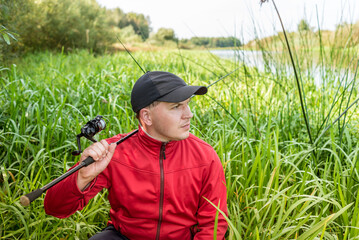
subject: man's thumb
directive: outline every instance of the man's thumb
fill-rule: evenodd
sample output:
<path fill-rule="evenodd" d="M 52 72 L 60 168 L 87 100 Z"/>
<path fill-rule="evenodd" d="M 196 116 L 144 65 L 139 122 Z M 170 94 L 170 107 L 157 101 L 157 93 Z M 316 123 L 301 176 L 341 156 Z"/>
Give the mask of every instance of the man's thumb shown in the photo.
<path fill-rule="evenodd" d="M 117 146 L 118 145 L 114 142 L 115 143 L 111 143 L 109 146 L 109 152 L 111 155 L 111 157 L 114 153 Z"/>

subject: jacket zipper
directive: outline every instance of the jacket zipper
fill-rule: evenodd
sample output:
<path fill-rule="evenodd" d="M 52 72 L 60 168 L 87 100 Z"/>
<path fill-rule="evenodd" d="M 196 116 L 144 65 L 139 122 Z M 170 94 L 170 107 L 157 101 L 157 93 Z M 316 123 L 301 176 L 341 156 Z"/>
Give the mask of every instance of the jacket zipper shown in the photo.
<path fill-rule="evenodd" d="M 167 159 L 166 158 L 165 153 L 165 149 L 166 143 L 163 143 L 161 147 L 160 154 L 159 162 L 160 164 L 160 194 L 159 213 L 159 218 L 157 227 L 156 240 L 159 240 L 160 234 L 160 230 L 162 221 L 163 209 L 164 190 L 164 177 L 163 160 Z"/>

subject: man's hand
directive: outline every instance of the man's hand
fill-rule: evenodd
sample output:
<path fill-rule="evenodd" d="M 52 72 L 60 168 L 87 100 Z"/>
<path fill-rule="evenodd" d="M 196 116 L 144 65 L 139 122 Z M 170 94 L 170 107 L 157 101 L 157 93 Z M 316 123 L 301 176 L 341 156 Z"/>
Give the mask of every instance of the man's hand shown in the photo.
<path fill-rule="evenodd" d="M 88 166 L 83 168 L 78 171 L 77 184 L 78 188 L 82 191 L 88 183 L 89 183 L 99 174 L 107 167 L 113 155 L 117 145 L 114 143 L 109 145 L 106 140 L 102 140 L 93 144 L 84 150 L 81 156 L 80 161 L 81 162 L 91 155 L 95 162 Z"/>

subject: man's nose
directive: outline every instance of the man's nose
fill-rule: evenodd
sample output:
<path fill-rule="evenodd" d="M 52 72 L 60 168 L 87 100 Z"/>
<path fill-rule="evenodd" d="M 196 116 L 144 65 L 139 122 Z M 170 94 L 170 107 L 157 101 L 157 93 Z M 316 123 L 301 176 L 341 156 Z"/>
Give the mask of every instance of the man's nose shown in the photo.
<path fill-rule="evenodd" d="M 190 107 L 187 105 L 185 108 L 183 115 L 184 118 L 189 119 L 193 117 L 193 113 L 191 111 Z"/>

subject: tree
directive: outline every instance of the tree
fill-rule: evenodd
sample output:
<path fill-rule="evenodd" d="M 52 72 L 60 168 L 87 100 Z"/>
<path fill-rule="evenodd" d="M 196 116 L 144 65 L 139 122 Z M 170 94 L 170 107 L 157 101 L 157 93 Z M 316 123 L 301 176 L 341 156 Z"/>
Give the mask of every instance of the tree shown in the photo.
<path fill-rule="evenodd" d="M 210 47 L 237 47 L 241 46 L 241 44 L 240 40 L 234 37 L 218 37 L 216 38 L 211 38 L 211 42 Z"/>
<path fill-rule="evenodd" d="M 142 42 L 142 38 L 138 35 L 135 32 L 132 26 L 133 25 L 129 25 L 129 26 L 119 29 L 119 32 L 118 37 L 122 40 L 120 41 L 128 42 L 132 42 L 130 43 L 137 42 Z"/>
<path fill-rule="evenodd" d="M 193 37 L 189 40 L 195 45 L 200 46 L 208 46 L 210 42 L 210 38 L 206 37 Z"/>
<path fill-rule="evenodd" d="M 0 37 L 0 63 L 4 60 L 12 58 L 17 56 L 18 50 L 23 47 L 23 43 L 21 41 L 21 37 L 20 33 L 22 28 L 26 28 L 30 23 L 29 23 L 28 12 L 32 12 L 34 9 L 34 5 L 33 0 L 20 0 L 14 1 L 4 0 L 0 0 L 0 30 L 2 37 Z M 14 39 L 16 36 L 16 41 L 9 45 L 9 40 Z M 7 34 L 10 33 L 11 35 Z M 25 19 L 25 21 L 22 20 Z M 7 38 L 10 37 L 10 39 Z"/>
<path fill-rule="evenodd" d="M 234 37 L 192 37 L 189 41 L 193 43 L 193 44 L 197 46 L 210 47 L 237 47 L 241 46 L 241 44 L 240 40 Z"/>
<path fill-rule="evenodd" d="M 169 28 L 159 28 L 156 34 L 155 33 L 155 38 L 160 41 L 171 41 L 175 40 L 175 34 L 173 29 Z"/>
<path fill-rule="evenodd" d="M 46 45 L 50 48 L 61 48 L 63 45 L 65 48 L 90 48 L 95 50 L 99 49 L 105 45 L 110 41 L 110 36 L 108 26 L 106 20 L 106 12 L 104 8 L 101 8 L 95 0 L 48 0 L 43 2 L 39 6 L 40 8 L 46 11 L 46 16 L 45 21 L 41 29 L 47 39 L 43 41 L 40 47 Z"/>
<path fill-rule="evenodd" d="M 299 32 L 304 31 L 310 31 L 311 29 L 311 28 L 308 22 L 304 19 L 302 19 L 299 23 L 297 29 L 298 27 L 298 30 Z"/>
<path fill-rule="evenodd" d="M 136 34 L 140 35 L 144 41 L 145 40 L 149 37 L 150 30 L 151 32 L 150 23 L 150 18 L 147 16 L 142 15 L 144 14 L 133 13 L 135 12 L 132 12 L 128 13 L 121 19 L 119 23 L 119 27 L 122 28 L 126 27 L 130 25 L 132 26 Z"/>
<path fill-rule="evenodd" d="M 8 30 L 5 26 L 1 25 L 0 26 L 0 40 L 1 42 L 1 38 L 2 36 L 2 40 L 6 42 L 7 45 L 10 45 L 10 39 L 12 39 L 16 41 L 17 40 L 15 36 L 13 35 L 17 35 L 13 33 Z"/>
<path fill-rule="evenodd" d="M 4 49 L 9 45 L 11 44 L 11 40 L 17 41 L 16 36 L 17 38 L 17 34 L 9 31 L 6 27 L 0 24 L 0 68 L 1 66 L 1 61 L 2 63 L 5 58 L 4 53 L 5 52 Z M 5 46 L 4 47 L 4 42 L 5 42 L 7 46 Z"/>
<path fill-rule="evenodd" d="M 118 27 L 121 20 L 122 19 L 126 17 L 126 15 L 123 11 L 123 10 L 119 8 L 114 8 L 116 9 L 107 9 L 106 12 L 108 24 L 111 27 Z"/>
<path fill-rule="evenodd" d="M 63 46 L 65 50 L 76 48 L 85 48 L 100 51 L 108 44 L 112 42 L 107 22 L 105 9 L 100 7 L 95 0 L 48 0 L 44 1 L 26 0 L 19 0 L 15 1 L 3 1 L 0 10 L 0 22 L 4 22 L 5 26 L 15 32 L 19 35 L 17 44 L 13 44 L 12 48 L 18 48 L 13 51 L 21 49 L 26 51 L 31 50 L 56 49 L 62 49 Z"/>

